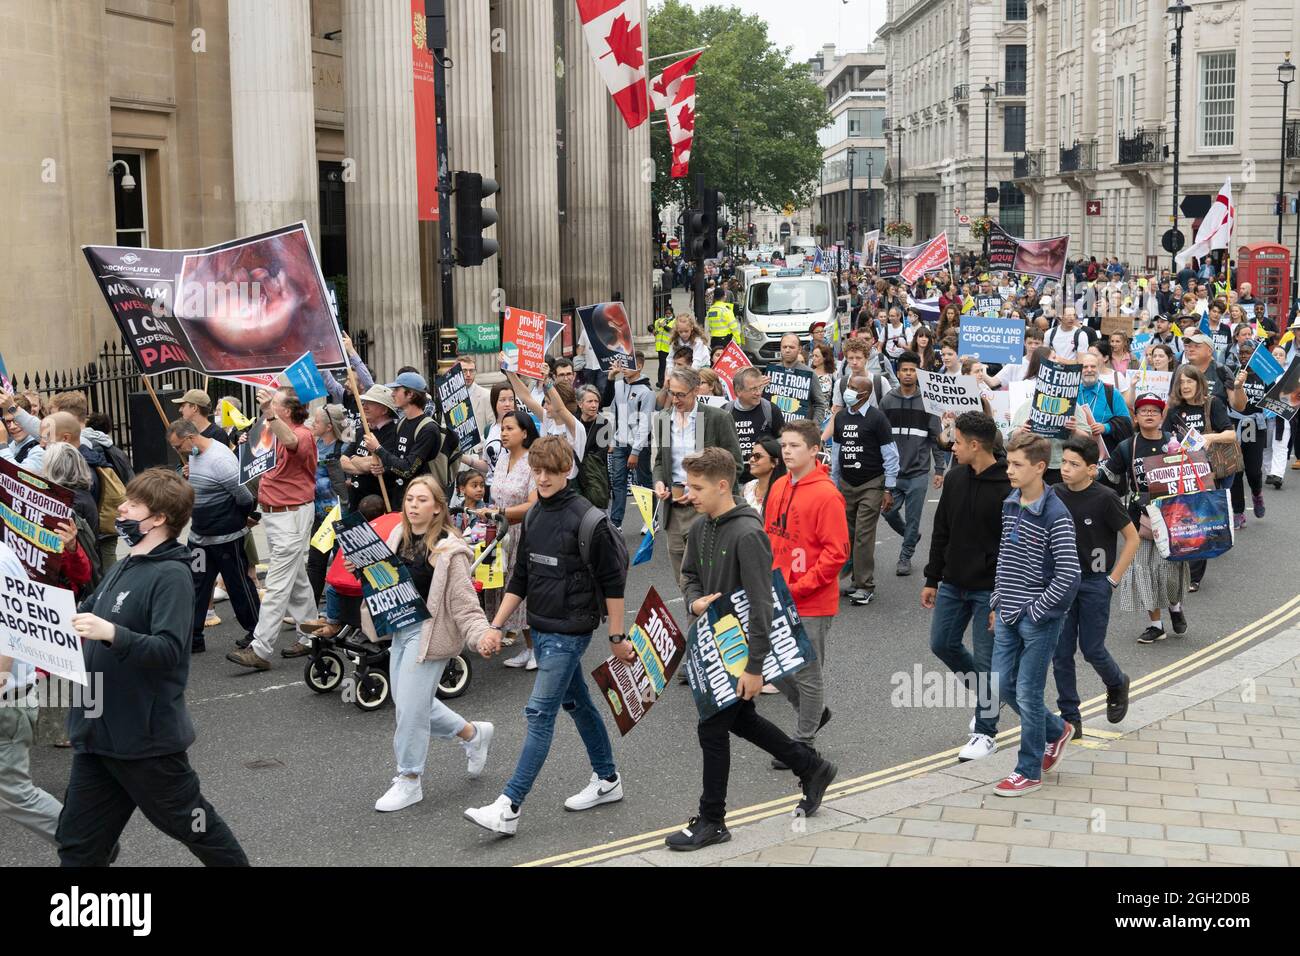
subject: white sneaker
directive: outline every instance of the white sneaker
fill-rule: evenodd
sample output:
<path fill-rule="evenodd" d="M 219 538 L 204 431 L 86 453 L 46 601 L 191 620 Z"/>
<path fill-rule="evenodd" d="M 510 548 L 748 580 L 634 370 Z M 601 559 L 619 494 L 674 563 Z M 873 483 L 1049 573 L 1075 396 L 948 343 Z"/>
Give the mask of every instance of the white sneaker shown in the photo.
<path fill-rule="evenodd" d="M 466 809 L 463 814 L 466 819 L 490 831 L 509 836 L 515 835 L 521 811 L 512 810 L 510 798 L 502 794 L 493 803 L 483 807 Z"/>
<path fill-rule="evenodd" d="M 472 778 L 480 775 L 486 763 L 494 732 L 494 725 L 489 722 L 472 722 L 476 732 L 474 737 L 469 741 L 462 741 L 461 745 L 467 755 L 468 761 L 467 772 Z"/>
<path fill-rule="evenodd" d="M 997 749 L 997 744 L 993 738 L 984 734 L 972 733 L 968 742 L 958 753 L 958 762 L 965 762 L 978 760 L 995 753 Z"/>
<path fill-rule="evenodd" d="M 215 586 L 213 591 L 212 598 L 213 603 L 223 602 L 228 600 L 229 596 L 226 590 L 219 586 Z"/>
<path fill-rule="evenodd" d="M 389 812 L 398 811 L 422 801 L 422 789 L 419 777 L 413 779 L 400 774 L 393 778 L 393 786 L 375 803 L 375 810 L 382 812 Z"/>
<path fill-rule="evenodd" d="M 221 620 L 214 610 L 209 608 L 206 613 L 204 623 L 204 628 L 214 627 L 221 624 Z"/>
<path fill-rule="evenodd" d="M 565 800 L 564 806 L 569 811 L 580 811 L 589 809 L 602 804 L 615 802 L 623 800 L 623 792 L 621 776 L 617 776 L 613 783 L 603 780 L 594 771 L 587 786 L 577 794 Z"/>
<path fill-rule="evenodd" d="M 535 659 L 532 650 L 525 646 L 518 654 L 504 661 L 504 666 L 510 668 L 521 668 L 533 661 L 535 670 Z"/>
<path fill-rule="evenodd" d="M 538 664 L 535 653 L 535 650 L 530 649 L 528 659 L 524 669 L 527 671 L 536 671 L 538 668 Z"/>

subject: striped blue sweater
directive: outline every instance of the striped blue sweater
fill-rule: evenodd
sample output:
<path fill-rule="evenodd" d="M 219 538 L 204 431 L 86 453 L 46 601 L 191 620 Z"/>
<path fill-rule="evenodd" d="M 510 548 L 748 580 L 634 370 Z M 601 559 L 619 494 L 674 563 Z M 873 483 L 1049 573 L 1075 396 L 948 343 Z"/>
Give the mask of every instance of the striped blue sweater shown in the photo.
<path fill-rule="evenodd" d="M 1013 490 L 1003 503 L 1001 540 L 996 573 L 996 581 L 991 603 L 1004 623 L 1013 624 L 1024 614 L 1033 622 L 1062 617 L 1074 599 L 1081 576 L 1076 547 L 1075 525 L 1070 513 L 1051 487 L 1045 487 L 1043 495 L 1029 506 L 1021 506 L 1019 489 Z"/>

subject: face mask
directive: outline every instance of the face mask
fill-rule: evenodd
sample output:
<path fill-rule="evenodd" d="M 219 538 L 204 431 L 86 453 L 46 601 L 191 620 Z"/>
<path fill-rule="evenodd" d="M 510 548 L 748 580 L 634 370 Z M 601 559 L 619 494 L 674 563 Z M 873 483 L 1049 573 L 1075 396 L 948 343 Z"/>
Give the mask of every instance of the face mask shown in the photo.
<path fill-rule="evenodd" d="M 148 532 L 142 531 L 139 520 L 132 519 L 119 519 L 115 520 L 115 529 L 120 537 L 126 542 L 129 547 L 133 547 L 141 542 Z"/>
<path fill-rule="evenodd" d="M 852 407 L 856 405 L 859 399 L 859 395 L 858 392 L 852 389 L 845 389 L 843 392 L 843 398 L 847 407 Z"/>
<path fill-rule="evenodd" d="M 200 452 L 197 446 L 192 446 L 189 452 L 189 456 L 193 458 L 198 456 Z"/>

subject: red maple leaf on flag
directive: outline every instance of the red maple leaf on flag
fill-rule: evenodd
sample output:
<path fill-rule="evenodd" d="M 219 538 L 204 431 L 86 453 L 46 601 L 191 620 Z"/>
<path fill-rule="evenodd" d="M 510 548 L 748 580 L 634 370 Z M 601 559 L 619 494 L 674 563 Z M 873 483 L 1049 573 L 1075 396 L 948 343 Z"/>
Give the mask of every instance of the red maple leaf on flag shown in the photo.
<path fill-rule="evenodd" d="M 677 125 L 682 129 L 688 131 L 693 131 L 695 120 L 695 113 L 688 104 L 678 113 Z"/>
<path fill-rule="evenodd" d="M 632 26 L 625 15 L 621 14 L 613 21 L 611 31 L 606 40 L 615 59 L 619 64 L 639 69 L 644 65 L 640 23 Z"/>

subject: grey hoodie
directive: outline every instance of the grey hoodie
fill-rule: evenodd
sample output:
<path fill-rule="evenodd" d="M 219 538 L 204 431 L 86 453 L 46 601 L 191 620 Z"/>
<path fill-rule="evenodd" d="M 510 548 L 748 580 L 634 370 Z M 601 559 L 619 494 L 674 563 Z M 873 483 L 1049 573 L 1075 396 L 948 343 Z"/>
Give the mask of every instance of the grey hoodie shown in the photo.
<path fill-rule="evenodd" d="M 749 657 L 745 673 L 762 675 L 763 661 L 771 649 L 769 636 L 773 609 L 772 592 L 772 552 L 770 542 L 757 512 L 747 505 L 740 505 L 716 519 L 701 514 L 692 524 L 681 569 L 687 610 L 700 598 L 716 593 L 726 595 L 743 588 L 749 597 Z"/>

